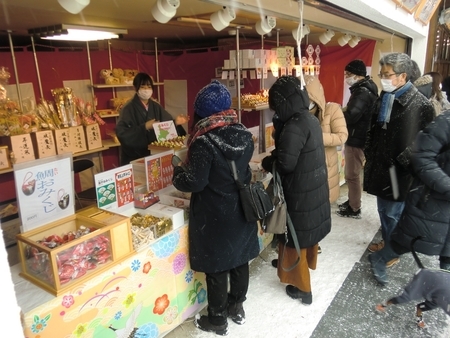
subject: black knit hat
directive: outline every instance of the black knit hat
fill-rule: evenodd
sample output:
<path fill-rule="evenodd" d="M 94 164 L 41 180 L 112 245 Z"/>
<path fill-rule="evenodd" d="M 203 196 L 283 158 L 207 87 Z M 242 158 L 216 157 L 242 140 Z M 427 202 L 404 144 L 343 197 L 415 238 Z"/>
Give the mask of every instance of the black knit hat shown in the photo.
<path fill-rule="evenodd" d="M 355 75 L 361 76 L 365 76 L 367 75 L 366 71 L 366 67 L 365 63 L 361 60 L 357 59 L 352 61 L 345 67 L 345 71 L 349 72 Z"/>

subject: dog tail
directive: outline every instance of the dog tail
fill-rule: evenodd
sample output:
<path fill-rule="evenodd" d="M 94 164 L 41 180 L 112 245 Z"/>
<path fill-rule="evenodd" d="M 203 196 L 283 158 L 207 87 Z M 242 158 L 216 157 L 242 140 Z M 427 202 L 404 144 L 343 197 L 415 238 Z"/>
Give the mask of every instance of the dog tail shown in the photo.
<path fill-rule="evenodd" d="M 424 237 L 421 236 L 419 236 L 415 238 L 411 241 L 410 247 L 413 257 L 420 269 L 424 269 L 424 267 L 417 254 L 415 250 L 414 249 L 414 245 L 416 241 Z"/>

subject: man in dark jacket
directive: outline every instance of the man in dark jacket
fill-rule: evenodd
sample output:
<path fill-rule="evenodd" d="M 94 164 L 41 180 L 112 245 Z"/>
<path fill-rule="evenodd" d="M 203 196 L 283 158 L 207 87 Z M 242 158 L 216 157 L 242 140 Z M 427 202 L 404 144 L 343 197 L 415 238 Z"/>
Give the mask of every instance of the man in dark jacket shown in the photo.
<path fill-rule="evenodd" d="M 410 57 L 403 53 L 391 53 L 382 57 L 379 62 L 381 69 L 380 75 L 382 87 L 382 92 L 374 107 L 371 120 L 365 149 L 366 163 L 364 170 L 364 190 L 373 195 L 377 196 L 377 206 L 382 228 L 382 237 L 384 242 L 371 244 L 368 250 L 372 252 L 380 250 L 390 239 L 391 233 L 398 221 L 404 208 L 406 196 L 409 191 L 412 180 L 412 176 L 409 166 L 409 158 L 408 153 L 417 133 L 432 121 L 434 116 L 434 108 L 427 98 L 418 92 L 417 88 L 410 82 L 408 73 L 412 66 Z M 397 257 L 394 261 L 387 262 L 389 267 L 399 261 Z"/>
<path fill-rule="evenodd" d="M 274 132 L 275 149 L 270 156 L 263 159 L 262 166 L 266 171 L 271 172 L 273 162 L 276 161 L 276 168 L 281 177 L 286 205 L 295 230 L 295 235 L 288 229 L 287 237 L 283 235 L 278 235 L 279 245 L 278 275 L 282 283 L 286 283 L 286 293 L 292 298 L 298 299 L 307 304 L 311 304 L 312 298 L 310 275 L 309 269 L 316 269 L 318 249 L 318 243 L 331 231 L 331 222 L 327 168 L 321 127 L 317 118 L 309 112 L 309 102 L 308 93 L 301 88 L 300 80 L 291 76 L 281 76 L 272 86 L 269 91 L 269 105 L 275 112 L 277 117 L 274 121 L 275 133 Z M 298 258 L 298 254 L 294 246 L 293 235 L 297 236 L 301 249 L 300 263 L 291 270 L 286 272 L 282 267 L 292 266 Z"/>
<path fill-rule="evenodd" d="M 345 68 L 345 81 L 350 87 L 351 94 L 346 108 L 344 108 L 344 114 L 347 125 L 348 133 L 348 138 L 345 144 L 345 178 L 348 189 L 348 200 L 338 206 L 339 210 L 335 213 L 342 217 L 351 217 L 357 219 L 361 218 L 361 199 L 362 189 L 360 177 L 364 161 L 364 149 L 370 118 L 370 114 L 372 107 L 378 96 L 378 88 L 371 78 L 366 73 L 366 66 L 362 60 L 352 60 Z"/>
<path fill-rule="evenodd" d="M 133 99 L 127 102 L 121 109 L 119 119 L 116 126 L 116 133 L 121 145 L 121 165 L 125 165 L 136 159 L 149 156 L 150 152 L 148 148 L 149 144 L 157 140 L 153 127 L 154 123 L 173 120 L 172 116 L 158 103 L 151 98 L 153 93 L 153 80 L 147 73 L 138 73 L 133 80 L 133 85 L 136 91 Z M 185 123 L 189 120 L 187 116 L 183 115 L 178 115 L 174 121 L 177 127 L 178 134 L 182 136 L 187 134 L 181 125 Z"/>

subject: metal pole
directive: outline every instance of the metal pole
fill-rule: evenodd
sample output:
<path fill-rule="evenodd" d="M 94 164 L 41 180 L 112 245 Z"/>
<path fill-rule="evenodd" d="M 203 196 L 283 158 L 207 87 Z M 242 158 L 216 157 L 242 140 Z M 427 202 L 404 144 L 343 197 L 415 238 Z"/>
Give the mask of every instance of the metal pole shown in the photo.
<path fill-rule="evenodd" d="M 241 97 L 240 90 L 240 82 L 241 74 L 240 59 L 239 38 L 239 31 L 240 27 L 236 27 L 236 59 L 237 72 L 235 81 L 236 85 L 237 101 L 238 121 L 241 122 L 241 102 L 240 95 Z"/>
<path fill-rule="evenodd" d="M 88 62 L 89 71 L 91 90 L 92 98 L 94 105 L 95 109 L 96 108 L 95 99 L 95 94 L 94 92 L 92 72 L 91 61 L 90 54 L 89 43 L 87 40 L 86 43 Z"/>
<path fill-rule="evenodd" d="M 43 92 L 40 75 L 39 67 L 38 63 L 37 58 L 34 41 L 34 39 L 32 35 L 31 38 L 33 52 L 35 64 L 37 74 L 38 84 L 39 86 L 41 99 L 44 99 Z"/>
<path fill-rule="evenodd" d="M 108 51 L 109 63 L 111 71 L 112 71 L 113 67 L 112 63 L 111 46 L 111 42 L 109 39 L 107 42 L 108 47 Z M 116 91 L 114 87 L 112 88 L 113 98 L 116 98 Z"/>
<path fill-rule="evenodd" d="M 15 58 L 13 42 L 12 43 L 11 31 L 9 30 L 7 31 L 10 45 L 11 54 L 13 65 L 16 81 L 16 85 L 17 89 L 19 104 L 21 110 L 23 113 L 23 106 L 21 92 L 20 88 L 20 84 L 17 71 L 17 67 Z"/>
<path fill-rule="evenodd" d="M 159 83 L 159 65 L 158 54 L 157 37 L 154 38 L 155 44 L 155 57 L 156 75 L 156 82 Z M 161 86 L 157 85 L 158 99 L 159 102 L 160 100 L 160 87 Z"/>

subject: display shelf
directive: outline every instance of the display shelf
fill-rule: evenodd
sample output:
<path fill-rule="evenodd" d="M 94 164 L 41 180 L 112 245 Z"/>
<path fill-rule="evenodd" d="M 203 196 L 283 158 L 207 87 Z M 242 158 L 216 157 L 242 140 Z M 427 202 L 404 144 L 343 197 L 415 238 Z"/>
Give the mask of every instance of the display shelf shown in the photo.
<path fill-rule="evenodd" d="M 91 87 L 99 89 L 100 88 L 122 88 L 133 87 L 133 85 L 131 84 L 117 84 L 113 85 L 105 84 L 92 84 Z M 156 82 L 152 84 L 156 86 L 164 85 L 164 83 Z"/>
<path fill-rule="evenodd" d="M 259 111 L 267 109 L 269 109 L 269 105 L 267 104 L 260 104 L 262 105 L 251 106 L 247 106 L 241 105 L 240 109 L 246 111 L 250 111 L 254 110 Z M 238 107 L 234 106 L 230 107 L 233 109 L 238 109 Z"/>
<path fill-rule="evenodd" d="M 105 139 L 107 140 L 102 140 L 103 145 L 106 147 L 111 148 L 116 147 L 120 147 L 121 145 L 120 143 L 116 142 L 112 139 Z"/>

